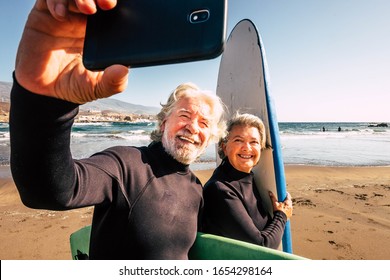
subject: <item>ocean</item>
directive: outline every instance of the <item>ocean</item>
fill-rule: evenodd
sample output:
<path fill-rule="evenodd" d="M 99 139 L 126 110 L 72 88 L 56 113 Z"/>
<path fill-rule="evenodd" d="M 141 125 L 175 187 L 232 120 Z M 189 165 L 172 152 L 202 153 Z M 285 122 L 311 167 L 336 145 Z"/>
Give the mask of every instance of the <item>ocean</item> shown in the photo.
<path fill-rule="evenodd" d="M 378 127 L 374 124 L 366 123 L 346 123 L 280 122 L 279 127 L 283 158 L 285 164 L 332 166 L 390 166 L 390 127 Z M 107 122 L 101 123 L 78 123 L 73 126 L 71 147 L 74 158 L 80 158 L 87 157 L 98 151 L 116 145 L 127 145 L 138 146 L 147 145 L 150 141 L 149 135 L 155 127 L 155 122 L 146 122 L 126 123 Z M 0 122 L 0 165 L 9 165 L 9 159 L 10 149 L 8 124 Z M 194 170 L 202 170 L 216 167 L 215 150 L 215 145 L 210 145 L 202 157 L 190 167 Z"/>

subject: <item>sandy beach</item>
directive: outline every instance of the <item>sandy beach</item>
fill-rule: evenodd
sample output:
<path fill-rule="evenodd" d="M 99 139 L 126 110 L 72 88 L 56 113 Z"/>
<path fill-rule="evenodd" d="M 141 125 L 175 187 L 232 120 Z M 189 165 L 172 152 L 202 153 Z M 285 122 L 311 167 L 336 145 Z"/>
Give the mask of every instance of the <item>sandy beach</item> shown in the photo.
<path fill-rule="evenodd" d="M 390 190 L 390 167 L 332 167 L 300 166 L 286 165 L 286 177 L 289 191 L 293 197 L 294 205 L 294 214 L 291 221 L 294 253 L 314 260 L 373 260 L 390 259 Z M 70 259 L 69 235 L 76 230 L 83 226 L 91 223 L 93 208 L 85 208 L 61 212 L 29 209 L 22 204 L 11 177 L 8 167 L 0 167 L 0 259 L 4 260 L 19 259 L 33 259 L 62 260 Z M 208 179 L 212 170 L 196 172 L 203 183 Z"/>

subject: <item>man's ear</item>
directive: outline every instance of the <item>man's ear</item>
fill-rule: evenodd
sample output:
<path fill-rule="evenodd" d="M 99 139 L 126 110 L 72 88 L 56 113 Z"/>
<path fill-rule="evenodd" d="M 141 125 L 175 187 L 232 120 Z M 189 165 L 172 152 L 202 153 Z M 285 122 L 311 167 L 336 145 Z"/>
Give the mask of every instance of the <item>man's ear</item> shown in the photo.
<path fill-rule="evenodd" d="M 164 132 L 165 128 L 166 119 L 164 119 L 161 124 L 160 127 L 160 131 L 163 132 Z"/>

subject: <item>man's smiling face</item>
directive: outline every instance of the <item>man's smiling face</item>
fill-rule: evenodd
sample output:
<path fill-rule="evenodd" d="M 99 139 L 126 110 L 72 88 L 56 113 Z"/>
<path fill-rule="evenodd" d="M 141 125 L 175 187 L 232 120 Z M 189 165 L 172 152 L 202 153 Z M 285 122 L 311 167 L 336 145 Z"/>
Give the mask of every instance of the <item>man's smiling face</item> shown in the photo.
<path fill-rule="evenodd" d="M 170 115 L 166 118 L 161 127 L 163 133 L 162 142 L 165 149 L 168 153 L 178 161 L 184 164 L 189 164 L 196 160 L 203 152 L 207 146 L 211 135 L 211 109 L 209 104 L 201 99 L 199 99 L 192 97 L 185 97 L 177 102 Z"/>

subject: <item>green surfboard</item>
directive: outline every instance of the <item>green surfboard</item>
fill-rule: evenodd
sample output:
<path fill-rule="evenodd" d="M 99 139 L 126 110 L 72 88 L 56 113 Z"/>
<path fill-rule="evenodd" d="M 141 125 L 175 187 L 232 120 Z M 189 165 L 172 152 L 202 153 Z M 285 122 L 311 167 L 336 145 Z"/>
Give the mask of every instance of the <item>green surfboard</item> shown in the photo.
<path fill-rule="evenodd" d="M 192 260 L 302 260 L 306 258 L 295 255 L 245 242 L 209 234 L 202 233 L 198 232 L 196 240 L 189 253 L 189 259 Z M 83 260 L 88 259 L 89 249 L 89 245 L 91 230 L 91 226 L 87 226 L 75 232 L 70 237 L 70 243 L 72 258 L 74 260 Z"/>

